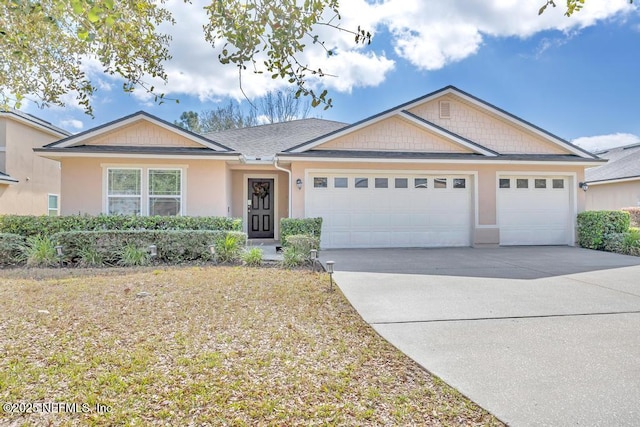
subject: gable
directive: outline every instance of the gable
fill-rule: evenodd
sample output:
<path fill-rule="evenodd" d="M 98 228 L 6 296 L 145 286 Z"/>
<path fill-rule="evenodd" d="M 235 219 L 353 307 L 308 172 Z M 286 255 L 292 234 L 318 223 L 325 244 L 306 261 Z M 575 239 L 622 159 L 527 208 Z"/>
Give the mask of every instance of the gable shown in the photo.
<path fill-rule="evenodd" d="M 409 109 L 408 111 L 443 128 L 477 143 L 501 154 L 573 154 L 569 150 L 551 142 L 547 139 L 498 116 L 487 109 L 481 108 L 463 99 L 452 94 L 446 94 Z M 440 113 L 440 102 L 449 102 L 450 111 L 449 118 L 441 118 Z"/>
<path fill-rule="evenodd" d="M 185 147 L 202 148 L 202 144 L 196 142 L 176 133 L 163 128 L 153 123 L 146 121 L 138 121 L 129 125 L 95 137 L 82 142 L 83 145 L 96 146 L 116 146 L 139 147 Z"/>
<path fill-rule="evenodd" d="M 390 117 L 385 119 L 317 146 L 315 149 L 322 150 L 375 151 L 421 152 L 444 153 L 473 153 L 470 149 L 457 144 L 448 139 L 433 132 L 427 130 L 399 117 Z"/>

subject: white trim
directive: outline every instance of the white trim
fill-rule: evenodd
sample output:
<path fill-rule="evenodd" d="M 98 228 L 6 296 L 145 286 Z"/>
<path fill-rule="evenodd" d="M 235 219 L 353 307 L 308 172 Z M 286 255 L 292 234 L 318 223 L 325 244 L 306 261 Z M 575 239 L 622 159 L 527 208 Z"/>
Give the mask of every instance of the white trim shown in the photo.
<path fill-rule="evenodd" d="M 274 240 L 280 240 L 279 219 L 279 212 L 278 205 L 279 207 L 278 192 L 278 173 L 265 173 L 243 173 L 243 191 L 242 198 L 243 220 L 243 231 L 248 234 L 248 214 L 247 207 L 248 185 L 248 179 L 273 179 L 274 181 L 273 197 L 274 213 Z"/>
<path fill-rule="evenodd" d="M 578 194 L 577 173 L 573 172 L 553 172 L 547 171 L 543 172 L 537 171 L 496 171 L 495 181 L 496 201 L 496 223 L 499 229 L 500 226 L 499 198 L 501 194 L 499 190 L 499 180 L 501 176 L 522 176 L 533 177 L 538 176 L 563 177 L 568 178 L 569 202 L 571 204 L 570 235 L 567 245 L 571 246 L 575 246 L 576 238 L 576 225 L 578 210 Z"/>
<path fill-rule="evenodd" d="M 415 117 L 403 110 L 397 114 L 402 119 L 409 121 L 423 129 L 436 134 L 458 145 L 468 149 L 476 153 L 495 158 L 496 154 L 478 145 L 472 144 L 459 137 L 429 124 Z"/>
<path fill-rule="evenodd" d="M 51 148 L 65 148 L 77 145 L 82 142 L 130 125 L 134 124 L 141 121 L 145 121 L 156 125 L 173 133 L 180 135 L 193 142 L 219 152 L 224 149 L 217 144 L 208 142 L 180 129 L 169 125 L 145 114 L 138 113 L 124 120 L 118 120 L 98 129 L 76 136 L 68 137 L 70 139 Z"/>
<path fill-rule="evenodd" d="M 57 207 L 55 210 L 56 212 L 56 216 L 60 216 L 60 195 L 55 193 L 48 193 L 47 196 L 47 207 L 48 207 L 47 211 L 47 215 L 50 216 L 50 212 L 55 209 L 52 209 L 51 210 L 49 203 L 49 197 L 51 196 L 55 196 L 56 198 L 57 203 Z"/>
<path fill-rule="evenodd" d="M 63 157 L 101 158 L 115 158 L 138 159 L 159 159 L 204 160 L 225 160 L 227 161 L 240 160 L 240 155 L 186 155 L 173 153 L 161 154 L 126 153 L 93 153 L 71 152 L 58 152 L 46 149 L 38 149 L 33 151 L 41 157 L 57 160 L 57 159 Z"/>
<path fill-rule="evenodd" d="M 597 160 L 589 161 L 588 160 L 571 162 L 565 161 L 532 161 L 510 160 L 500 160 L 496 159 L 484 160 L 448 159 L 420 159 L 412 158 L 400 159 L 378 158 L 358 158 L 334 157 L 336 158 L 327 157 L 317 158 L 319 157 L 278 156 L 279 160 L 290 162 L 296 161 L 313 162 L 337 162 L 360 163 L 421 163 L 444 164 L 497 164 L 540 165 L 585 166 L 601 165 L 603 163 Z"/>
<path fill-rule="evenodd" d="M 586 181 L 589 186 L 593 186 L 607 184 L 611 184 L 627 182 L 634 181 L 640 181 L 640 176 L 635 176 L 637 177 L 621 178 L 616 178 L 607 180 L 597 181 Z"/>
<path fill-rule="evenodd" d="M 36 120 L 42 120 L 35 117 L 33 121 L 23 117 L 19 114 L 6 111 L 0 111 L 0 118 L 5 117 L 5 118 L 12 119 L 28 126 L 33 127 L 57 137 L 63 139 L 72 135 L 71 133 L 66 131 L 62 129 L 59 131 L 53 129 L 43 124 L 38 123 Z"/>

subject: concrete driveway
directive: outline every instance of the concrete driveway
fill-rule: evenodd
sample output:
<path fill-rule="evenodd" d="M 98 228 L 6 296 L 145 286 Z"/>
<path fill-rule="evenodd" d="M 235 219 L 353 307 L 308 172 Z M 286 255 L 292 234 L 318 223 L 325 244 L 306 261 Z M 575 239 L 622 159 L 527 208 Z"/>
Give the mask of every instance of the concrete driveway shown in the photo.
<path fill-rule="evenodd" d="M 514 247 L 489 249 L 456 248 L 438 249 L 397 249 L 327 250 L 322 252 L 322 260 L 335 260 L 336 283 L 363 318 L 382 336 L 427 369 L 508 424 L 516 426 L 605 426 L 640 425 L 640 258 L 567 247 Z"/>

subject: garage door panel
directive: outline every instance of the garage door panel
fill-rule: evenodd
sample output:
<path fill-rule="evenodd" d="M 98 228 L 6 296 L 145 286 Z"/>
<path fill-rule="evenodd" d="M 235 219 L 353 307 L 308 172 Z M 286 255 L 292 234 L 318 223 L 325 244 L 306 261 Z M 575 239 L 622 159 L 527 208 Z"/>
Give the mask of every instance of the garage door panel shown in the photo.
<path fill-rule="evenodd" d="M 463 189 L 443 188 L 434 188 L 434 178 L 446 178 L 448 186 L 452 185 L 454 176 L 441 175 L 407 175 L 404 171 L 377 174 L 317 173 L 311 176 L 308 182 L 314 182 L 313 177 L 327 177 L 328 188 L 309 188 L 306 200 L 306 215 L 312 217 L 323 217 L 322 246 L 328 248 L 353 247 L 410 247 L 466 246 L 470 245 L 472 210 L 470 185 Z M 348 177 L 348 188 L 333 188 L 335 177 Z M 368 178 L 369 188 L 354 188 L 355 178 Z M 428 179 L 427 188 L 414 188 L 414 178 Z M 386 178 L 389 188 L 375 188 L 375 178 Z M 408 188 L 395 188 L 395 177 L 407 179 Z"/>
<path fill-rule="evenodd" d="M 500 245 L 563 245 L 570 244 L 572 234 L 571 229 L 573 222 L 571 216 L 570 201 L 571 201 L 567 177 L 513 176 L 500 176 L 501 180 L 508 180 L 510 188 L 498 188 L 498 218 L 500 230 Z M 517 181 L 527 179 L 528 188 L 517 188 Z M 562 180 L 563 188 L 553 188 L 552 179 Z M 536 179 L 545 181 L 547 188 L 535 188 Z"/>

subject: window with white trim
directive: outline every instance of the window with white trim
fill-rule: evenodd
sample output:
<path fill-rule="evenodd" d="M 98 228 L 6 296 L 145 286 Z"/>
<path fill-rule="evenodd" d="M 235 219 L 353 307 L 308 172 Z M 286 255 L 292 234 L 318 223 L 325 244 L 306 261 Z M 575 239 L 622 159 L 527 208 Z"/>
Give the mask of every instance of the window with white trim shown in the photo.
<path fill-rule="evenodd" d="M 48 194 L 48 216 L 59 216 L 59 195 L 55 194 Z"/>
<path fill-rule="evenodd" d="M 182 214 L 183 198 L 182 182 L 183 184 L 182 169 L 170 168 L 107 168 L 106 183 L 106 214 L 178 216 Z"/>

